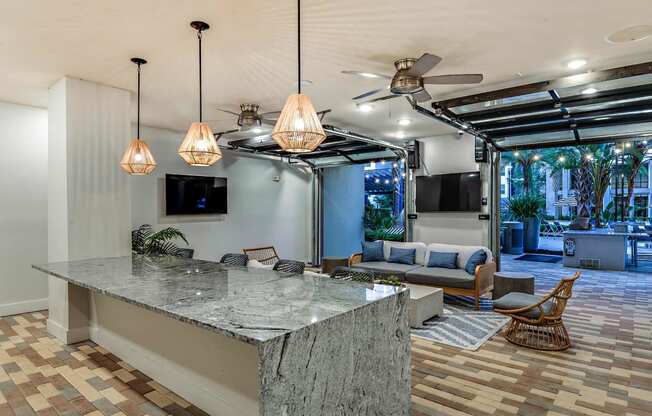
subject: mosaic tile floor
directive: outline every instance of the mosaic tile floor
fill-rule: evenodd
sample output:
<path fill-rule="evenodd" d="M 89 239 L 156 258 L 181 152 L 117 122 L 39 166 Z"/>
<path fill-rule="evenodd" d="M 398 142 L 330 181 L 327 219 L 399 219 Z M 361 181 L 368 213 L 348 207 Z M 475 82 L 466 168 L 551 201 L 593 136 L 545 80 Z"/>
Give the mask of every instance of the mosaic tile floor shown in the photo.
<path fill-rule="evenodd" d="M 511 345 L 498 335 L 475 351 L 467 351 L 413 338 L 413 415 L 529 415 L 648 416 L 652 415 L 652 292 L 652 274 L 644 273 L 594 271 L 582 270 L 583 275 L 577 282 L 565 318 L 574 346 L 566 352 L 540 352 Z M 553 287 L 561 276 L 573 274 L 559 265 L 506 260 L 503 264 L 503 270 L 527 270 L 536 275 L 536 292 L 542 295 Z"/>
<path fill-rule="evenodd" d="M 652 274 L 583 271 L 565 317 L 575 345 L 570 351 L 559 353 L 545 353 L 517 347 L 496 336 L 476 351 L 461 350 L 413 337 L 413 416 L 434 415 L 523 415 L 652 416 Z M 90 342 L 68 347 L 48 336 L 45 330 L 46 312 L 0 318 L 0 416 L 75 416 L 79 415 L 158 416 L 166 415 L 197 416 L 206 414 L 104 349 Z M 506 260 L 504 270 L 531 270 L 537 277 L 537 292 L 544 293 L 556 283 L 560 276 L 570 273 L 559 265 Z"/>

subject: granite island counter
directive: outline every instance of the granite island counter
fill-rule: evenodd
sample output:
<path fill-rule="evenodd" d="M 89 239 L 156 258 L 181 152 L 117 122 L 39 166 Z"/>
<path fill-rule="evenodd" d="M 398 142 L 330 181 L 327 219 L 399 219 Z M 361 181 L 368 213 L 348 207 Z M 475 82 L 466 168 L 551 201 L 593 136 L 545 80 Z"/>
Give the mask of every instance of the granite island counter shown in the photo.
<path fill-rule="evenodd" d="M 51 292 L 48 331 L 67 343 L 91 339 L 211 414 L 217 415 L 408 415 L 410 404 L 410 353 L 407 305 L 409 294 L 404 288 L 339 281 L 316 276 L 284 274 L 264 269 L 229 267 L 214 262 L 176 258 L 118 257 L 65 262 L 34 266 L 54 279 L 67 282 L 68 307 L 59 307 L 56 293 Z M 61 336 L 62 321 L 75 323 L 73 338 Z"/>

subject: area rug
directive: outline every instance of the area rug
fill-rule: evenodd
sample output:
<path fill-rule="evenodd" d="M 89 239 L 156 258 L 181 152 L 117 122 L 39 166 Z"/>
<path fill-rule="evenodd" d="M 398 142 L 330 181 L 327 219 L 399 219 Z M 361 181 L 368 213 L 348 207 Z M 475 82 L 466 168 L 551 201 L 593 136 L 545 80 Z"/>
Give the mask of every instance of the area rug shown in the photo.
<path fill-rule="evenodd" d="M 557 263 L 563 260 L 561 256 L 548 255 L 528 254 L 524 254 L 514 259 L 514 260 L 527 261 L 535 262 L 550 263 Z"/>
<path fill-rule="evenodd" d="M 488 340 L 502 329 L 510 319 L 492 311 L 492 301 L 488 299 L 481 299 L 480 311 L 474 310 L 474 301 L 471 297 L 452 296 L 444 295 L 444 314 L 424 322 L 423 327 L 411 329 L 411 334 L 416 337 L 422 338 L 439 343 L 467 350 L 477 350 Z"/>

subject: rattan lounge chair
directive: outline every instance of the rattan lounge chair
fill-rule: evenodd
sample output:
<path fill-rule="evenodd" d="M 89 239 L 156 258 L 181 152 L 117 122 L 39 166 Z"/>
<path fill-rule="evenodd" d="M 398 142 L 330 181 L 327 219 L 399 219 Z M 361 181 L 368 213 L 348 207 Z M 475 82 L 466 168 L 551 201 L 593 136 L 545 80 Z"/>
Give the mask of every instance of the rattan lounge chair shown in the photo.
<path fill-rule="evenodd" d="M 524 293 L 512 292 L 494 301 L 494 311 L 509 316 L 512 320 L 505 330 L 504 335 L 506 339 L 514 344 L 539 350 L 561 351 L 567 349 L 571 346 L 570 338 L 562 320 L 562 316 L 568 301 L 572 295 L 572 288 L 575 281 L 581 276 L 577 271 L 573 276 L 562 279 L 557 285 L 552 292 L 544 296 L 537 296 Z"/>

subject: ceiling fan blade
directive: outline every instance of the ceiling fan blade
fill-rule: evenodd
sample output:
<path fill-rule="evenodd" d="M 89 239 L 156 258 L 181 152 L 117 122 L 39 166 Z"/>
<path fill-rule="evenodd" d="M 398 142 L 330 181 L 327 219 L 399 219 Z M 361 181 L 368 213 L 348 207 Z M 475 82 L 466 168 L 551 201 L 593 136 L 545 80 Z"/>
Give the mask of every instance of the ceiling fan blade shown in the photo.
<path fill-rule="evenodd" d="M 240 114 L 229 110 L 217 108 L 217 110 L 223 112 L 231 114 L 239 117 L 240 115 Z"/>
<path fill-rule="evenodd" d="M 425 89 L 411 96 L 418 102 L 424 102 L 432 100 L 432 97 Z"/>
<path fill-rule="evenodd" d="M 452 74 L 450 75 L 441 75 L 425 77 L 423 79 L 424 84 L 452 85 L 455 84 L 473 84 L 480 83 L 483 79 L 483 74 Z"/>
<path fill-rule="evenodd" d="M 214 136 L 217 138 L 221 138 L 220 137 L 225 135 L 228 134 L 238 132 L 240 131 L 237 129 L 233 129 L 235 130 L 231 130 L 215 133 L 214 132 Z"/>
<path fill-rule="evenodd" d="M 367 78 L 383 78 L 391 80 L 393 77 L 389 75 L 363 71 L 351 71 L 347 70 L 345 71 L 341 71 L 341 73 L 345 74 L 361 76 Z"/>
<path fill-rule="evenodd" d="M 388 88 L 386 87 L 382 87 L 384 88 L 380 88 L 364 93 L 352 98 L 352 100 L 356 100 L 368 97 L 375 94 L 385 90 Z"/>
<path fill-rule="evenodd" d="M 277 121 L 276 120 L 272 120 L 261 118 L 260 120 L 262 124 L 268 125 L 271 126 L 275 126 Z"/>
<path fill-rule="evenodd" d="M 425 74 L 437 65 L 442 59 L 441 57 L 431 54 L 425 53 L 418 59 L 408 71 L 409 75 L 417 76 L 421 76 Z"/>
<path fill-rule="evenodd" d="M 258 115 L 265 117 L 276 118 L 280 116 L 281 112 L 282 111 L 274 111 L 270 112 L 261 113 Z"/>
<path fill-rule="evenodd" d="M 359 105 L 372 103 L 382 101 L 391 99 L 396 98 L 401 96 L 402 95 L 391 94 L 393 95 L 389 95 L 381 97 L 371 100 L 360 103 L 359 104 Z"/>

